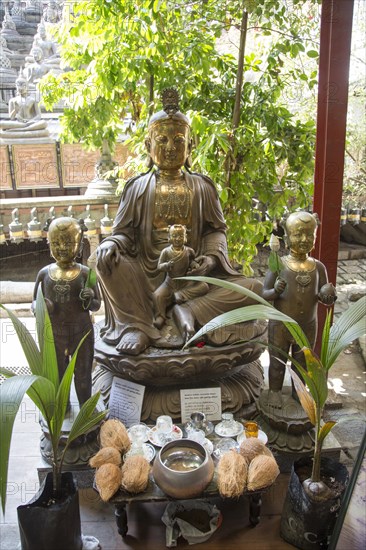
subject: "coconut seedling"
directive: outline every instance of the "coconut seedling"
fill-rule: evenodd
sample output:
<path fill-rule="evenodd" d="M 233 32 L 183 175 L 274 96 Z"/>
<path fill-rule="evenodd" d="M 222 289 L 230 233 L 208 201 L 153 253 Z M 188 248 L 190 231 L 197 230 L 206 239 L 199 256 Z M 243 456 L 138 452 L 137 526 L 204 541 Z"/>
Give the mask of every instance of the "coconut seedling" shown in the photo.
<path fill-rule="evenodd" d="M 203 327 L 186 343 L 186 347 L 212 330 L 220 326 L 225 326 L 257 319 L 271 319 L 283 322 L 304 354 L 306 365 L 306 370 L 292 357 L 277 349 L 279 355 L 285 356 L 291 360 L 298 370 L 302 379 L 290 368 L 290 373 L 301 404 L 315 428 L 315 444 L 311 477 L 303 482 L 304 490 L 315 500 L 327 499 L 330 493 L 328 487 L 321 481 L 320 466 L 321 453 L 324 440 L 336 423 L 332 421 L 322 422 L 323 413 L 328 394 L 327 380 L 329 371 L 342 351 L 366 332 L 366 295 L 354 303 L 332 324 L 332 313 L 328 312 L 321 336 L 321 347 L 320 358 L 311 347 L 305 334 L 297 322 L 289 316 L 279 311 L 271 304 L 251 291 L 236 284 L 209 277 L 186 277 L 186 279 L 202 281 L 235 291 L 256 300 L 259 304 L 239 308 L 220 315 L 213 319 Z"/>
<path fill-rule="evenodd" d="M 65 454 L 72 442 L 101 422 L 107 411 L 97 412 L 96 408 L 99 398 L 99 393 L 92 395 L 82 406 L 73 423 L 64 445 L 60 445 L 63 434 L 62 427 L 66 416 L 71 384 L 75 367 L 78 352 L 87 335 L 82 338 L 61 380 L 60 381 L 53 332 L 46 304 L 40 286 L 37 293 L 36 308 L 36 324 L 38 340 L 38 346 L 32 335 L 24 324 L 9 310 L 2 305 L 12 322 L 28 363 L 31 374 L 19 375 L 7 368 L 0 368 L 0 373 L 6 378 L 0 386 L 0 414 L 1 434 L 0 457 L 0 489 L 2 510 L 5 511 L 10 446 L 14 422 L 16 415 L 25 393 L 29 396 L 41 413 L 49 433 L 52 447 L 53 497 L 57 501 L 61 494 L 61 476 Z"/>

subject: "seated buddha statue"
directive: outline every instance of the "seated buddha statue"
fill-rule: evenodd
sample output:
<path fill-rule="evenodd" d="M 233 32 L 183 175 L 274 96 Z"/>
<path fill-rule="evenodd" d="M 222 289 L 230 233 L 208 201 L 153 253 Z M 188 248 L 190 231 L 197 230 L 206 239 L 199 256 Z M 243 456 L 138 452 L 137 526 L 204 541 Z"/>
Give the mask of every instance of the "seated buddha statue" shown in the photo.
<path fill-rule="evenodd" d="M 9 100 L 9 120 L 0 120 L 0 143 L 7 143 L 14 139 L 24 139 L 48 137 L 49 133 L 46 121 L 41 119 L 41 114 L 38 102 L 35 97 L 30 95 L 27 80 L 21 69 L 19 75 L 15 82 L 16 86 L 16 96 Z"/>
<path fill-rule="evenodd" d="M 159 414 L 169 414 L 175 419 L 181 418 L 180 391 L 187 387 L 221 387 L 222 408 L 247 416 L 253 413 L 263 380 L 263 370 L 258 360 L 263 348 L 256 340 L 267 328 L 258 321 L 217 328 L 205 336 L 199 347 L 182 347 L 192 334 L 219 314 L 256 302 L 240 294 L 209 283 L 207 292 L 191 292 L 182 302 L 177 292 L 172 295 L 164 311 L 164 323 L 155 323 L 154 293 L 162 284 L 166 275 L 159 267 L 160 253 L 169 245 L 169 228 L 176 224 L 186 227 L 186 243 L 195 258 L 189 275 L 214 277 L 231 281 L 260 295 L 263 286 L 259 281 L 244 277 L 231 266 L 228 255 L 225 221 L 216 188 L 212 180 L 204 174 L 190 172 L 190 156 L 192 144 L 189 119 L 179 110 L 177 91 L 168 88 L 163 94 L 163 109 L 152 116 L 149 123 L 146 145 L 150 166 L 148 171 L 129 180 L 124 187 L 112 233 L 98 246 L 96 267 L 105 307 L 105 320 L 100 323 L 95 345 L 95 357 L 97 364 L 94 374 L 95 389 L 100 389 L 107 405 L 114 377 L 143 384 L 145 388 L 141 417 L 144 422 L 154 421 Z"/>
<path fill-rule="evenodd" d="M 215 185 L 209 177 L 189 171 L 189 160 L 192 144 L 189 120 L 179 109 L 177 91 L 169 89 L 163 94 L 163 110 L 152 116 L 149 123 L 149 134 L 146 140 L 146 146 L 151 166 L 149 171 L 128 181 L 122 195 L 112 234 L 101 243 L 97 251 L 97 267 L 107 309 L 106 322 L 101 334 L 105 342 L 116 346 L 117 351 L 127 354 L 138 355 L 151 345 L 155 347 L 169 347 L 162 333 L 154 324 L 153 293 L 163 281 L 164 275 L 158 268 L 159 254 L 169 243 L 169 227 L 174 224 L 184 225 L 187 229 L 187 245 L 196 252 L 196 267 L 189 272 L 191 276 L 204 275 L 227 279 L 260 294 L 262 286 L 257 280 L 245 278 L 231 267 L 228 255 L 225 222 Z M 170 312 L 172 331 L 177 330 L 182 338 L 177 345 L 181 345 L 200 328 L 216 316 L 232 309 L 253 303 L 249 298 L 212 285 L 206 295 L 195 297 L 181 304 L 173 304 Z M 208 344 L 218 346 L 245 339 L 246 325 L 216 330 L 206 336 Z"/>
<path fill-rule="evenodd" d="M 28 82 L 33 84 L 38 82 L 43 76 L 49 72 L 49 67 L 47 67 L 43 60 L 43 52 L 41 48 L 37 46 L 34 46 L 31 51 L 31 55 L 34 61 L 33 62 L 29 62 L 25 64 L 24 73 L 26 77 Z"/>
<path fill-rule="evenodd" d="M 41 48 L 43 55 L 43 61 L 44 65 L 48 67 L 48 70 L 57 73 L 61 72 L 60 65 L 61 60 L 56 42 L 48 38 L 47 31 L 43 18 L 37 28 L 37 32 L 34 37 L 32 48 L 32 50 L 36 47 Z M 25 58 L 27 62 L 33 62 L 34 60 L 31 51 L 31 54 Z"/>

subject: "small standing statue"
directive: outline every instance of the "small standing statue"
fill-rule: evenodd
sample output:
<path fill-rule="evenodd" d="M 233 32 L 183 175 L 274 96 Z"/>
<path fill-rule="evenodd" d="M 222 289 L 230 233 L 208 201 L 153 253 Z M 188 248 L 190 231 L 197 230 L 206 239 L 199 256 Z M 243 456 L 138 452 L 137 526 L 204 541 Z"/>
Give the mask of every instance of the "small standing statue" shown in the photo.
<path fill-rule="evenodd" d="M 333 305 L 336 299 L 336 291 L 332 284 L 328 282 L 327 273 L 324 264 L 308 255 L 314 247 L 317 228 L 317 217 L 307 212 L 295 212 L 288 217 L 285 224 L 285 231 L 290 254 L 281 258 L 282 262 L 278 272 L 268 271 L 264 280 L 263 296 L 266 300 L 273 301 L 276 308 L 280 311 L 288 315 L 298 322 L 308 339 L 311 346 L 315 344 L 317 329 L 317 310 L 319 301 L 325 305 L 329 306 Z M 291 349 L 292 356 L 305 366 L 303 355 L 299 348 L 293 344 L 290 334 L 282 322 L 270 320 L 268 330 L 269 354 L 270 352 L 268 406 L 278 409 L 282 407 L 282 390 L 285 373 L 285 365 L 278 356 L 276 348 L 288 353 Z M 292 395 L 296 399 L 296 393 L 293 387 Z"/>
<path fill-rule="evenodd" d="M 186 226 L 179 224 L 175 224 L 169 227 L 169 239 L 170 245 L 163 249 L 160 255 L 157 267 L 159 271 L 167 272 L 164 282 L 153 292 L 153 298 L 155 314 L 154 325 L 160 329 L 165 324 L 167 308 L 174 303 L 180 304 L 190 299 L 206 294 L 209 288 L 207 283 L 198 283 L 173 280 L 177 277 L 182 277 L 190 273 L 191 270 L 197 268 L 198 264 L 194 260 L 196 255 L 193 249 L 185 245 L 187 241 L 187 235 Z M 195 332 L 194 326 L 190 327 L 186 327 L 186 333 L 182 335 L 187 341 Z"/>
<path fill-rule="evenodd" d="M 78 221 L 69 217 L 60 217 L 52 221 L 48 230 L 48 240 L 51 254 L 56 262 L 42 268 L 37 275 L 34 291 L 32 308 L 34 312 L 38 286 L 41 285 L 53 328 L 60 380 L 65 371 L 70 359 L 82 337 L 89 332 L 79 351 L 75 368 L 75 389 L 80 407 L 91 395 L 92 384 L 91 375 L 94 351 L 94 340 L 93 327 L 89 312 L 98 310 L 101 304 L 98 288 L 92 272 L 88 267 L 75 262 L 75 258 L 79 255 L 82 243 L 83 231 Z"/>

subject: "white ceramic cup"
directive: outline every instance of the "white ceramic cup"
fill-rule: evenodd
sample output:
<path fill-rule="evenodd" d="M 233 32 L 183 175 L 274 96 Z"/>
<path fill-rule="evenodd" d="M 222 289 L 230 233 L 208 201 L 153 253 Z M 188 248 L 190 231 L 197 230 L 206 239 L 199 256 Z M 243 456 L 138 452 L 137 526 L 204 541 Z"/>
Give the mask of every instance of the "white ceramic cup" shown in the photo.
<path fill-rule="evenodd" d="M 164 443 L 172 432 L 173 428 L 173 422 L 171 417 L 167 415 L 162 415 L 157 418 L 156 423 L 156 431 L 159 438 Z"/>

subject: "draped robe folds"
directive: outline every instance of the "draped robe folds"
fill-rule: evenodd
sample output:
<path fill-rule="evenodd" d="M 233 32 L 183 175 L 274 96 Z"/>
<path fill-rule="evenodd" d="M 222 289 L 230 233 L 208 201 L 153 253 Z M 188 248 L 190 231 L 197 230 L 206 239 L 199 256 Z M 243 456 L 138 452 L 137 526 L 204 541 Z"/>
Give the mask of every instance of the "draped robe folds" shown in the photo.
<path fill-rule="evenodd" d="M 155 210 L 155 173 L 151 172 L 129 180 L 124 189 L 114 224 L 113 234 L 104 240 L 116 243 L 122 253 L 117 263 L 113 266 L 110 274 L 98 272 L 105 303 L 106 313 L 105 325 L 101 333 L 104 341 L 115 346 L 127 331 L 139 330 L 145 333 L 154 345 L 161 337 L 161 333 L 153 324 L 154 313 L 152 296 L 154 291 L 163 281 L 165 274 L 160 272 L 157 267 L 161 250 L 168 245 L 168 226 L 165 230 L 154 228 Z M 258 281 L 242 277 L 230 265 L 227 251 L 226 226 L 216 189 L 212 181 L 204 175 L 184 172 L 185 181 L 191 192 L 191 224 L 187 226 L 187 245 L 195 250 L 196 256 L 205 255 L 215 256 L 218 265 L 210 276 L 226 279 L 248 288 L 260 295 L 262 286 Z M 198 328 L 208 322 L 218 314 L 253 303 L 250 299 L 222 288 L 212 285 L 208 293 L 185 302 L 193 314 Z M 215 331 L 207 338 L 210 343 L 219 345 L 241 338 L 250 339 L 253 335 L 252 324 L 243 323 L 246 329 L 237 330 L 234 326 L 224 330 Z"/>

